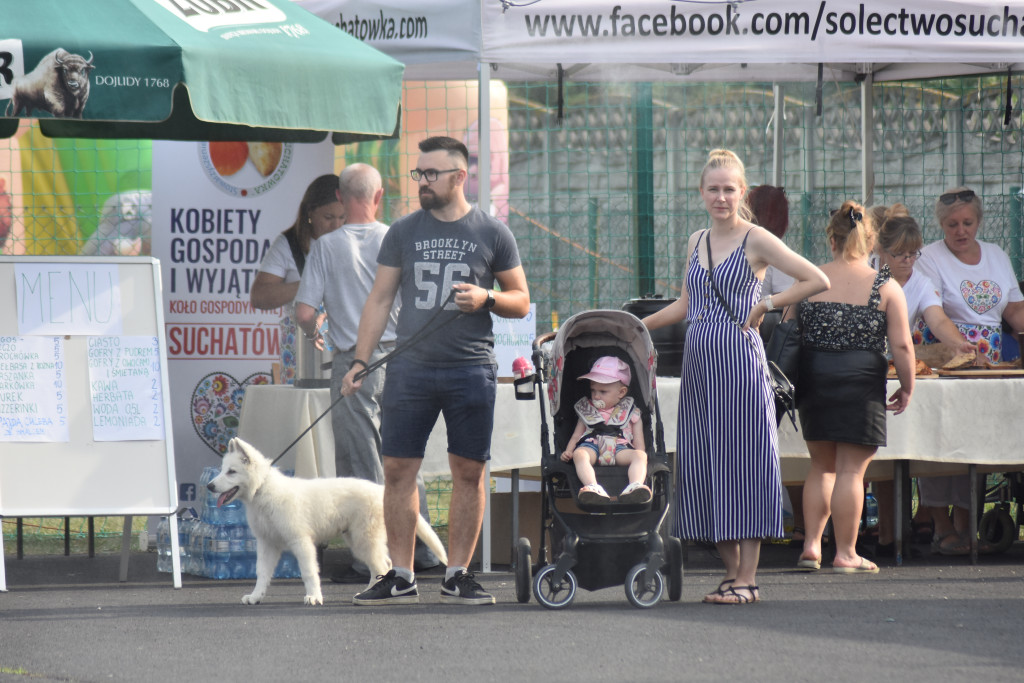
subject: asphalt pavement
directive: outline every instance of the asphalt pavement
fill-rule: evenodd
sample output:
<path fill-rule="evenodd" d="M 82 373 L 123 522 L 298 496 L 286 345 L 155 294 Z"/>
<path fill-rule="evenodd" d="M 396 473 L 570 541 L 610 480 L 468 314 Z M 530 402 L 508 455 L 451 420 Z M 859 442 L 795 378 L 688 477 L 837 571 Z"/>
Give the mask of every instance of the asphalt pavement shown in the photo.
<path fill-rule="evenodd" d="M 591 592 L 580 589 L 572 605 L 559 611 L 516 601 L 513 575 L 506 571 L 477 576 L 498 599 L 495 606 L 456 606 L 440 603 L 438 571 L 419 574 L 419 605 L 370 608 L 353 606 L 349 600 L 362 586 L 324 581 L 324 607 L 303 606 L 301 580 L 275 580 L 263 605 L 243 606 L 239 598 L 251 590 L 252 581 L 216 581 L 183 574 L 183 588 L 173 589 L 171 575 L 156 572 L 156 553 L 133 553 L 127 583 L 118 583 L 118 555 L 7 557 L 8 593 L 0 593 L 0 681 L 7 683 L 146 681 L 174 683 L 284 681 L 723 681 L 1021 681 L 1024 677 L 1021 635 L 1024 624 L 1024 544 L 1016 543 L 1007 554 L 982 557 L 976 567 L 966 558 L 924 554 L 898 568 L 884 562 L 878 575 L 844 576 L 828 572 L 793 572 L 799 550 L 781 545 L 765 546 L 759 578 L 762 602 L 745 606 L 704 605 L 699 599 L 718 584 L 720 564 L 706 549 L 687 549 L 682 599 L 641 610 L 630 605 L 621 586 Z M 344 550 L 328 550 L 325 573 L 345 559 Z"/>

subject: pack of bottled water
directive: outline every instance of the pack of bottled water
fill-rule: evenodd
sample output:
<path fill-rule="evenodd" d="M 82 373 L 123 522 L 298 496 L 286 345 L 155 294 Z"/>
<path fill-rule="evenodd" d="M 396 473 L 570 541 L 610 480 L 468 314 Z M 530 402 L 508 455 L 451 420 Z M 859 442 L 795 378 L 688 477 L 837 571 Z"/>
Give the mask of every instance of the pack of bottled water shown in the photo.
<path fill-rule="evenodd" d="M 205 467 L 200 481 L 198 507 L 200 511 L 199 519 L 185 512 L 179 512 L 178 527 L 180 565 L 182 572 L 214 579 L 254 579 L 256 575 L 256 540 L 247 522 L 244 504 L 238 498 L 222 506 L 217 506 L 217 496 L 208 490 L 207 484 L 220 473 L 217 467 Z M 172 572 L 172 564 L 169 521 L 167 517 L 161 517 L 157 529 L 158 572 Z M 274 573 L 274 578 L 300 578 L 297 560 L 291 552 L 285 550 Z"/>

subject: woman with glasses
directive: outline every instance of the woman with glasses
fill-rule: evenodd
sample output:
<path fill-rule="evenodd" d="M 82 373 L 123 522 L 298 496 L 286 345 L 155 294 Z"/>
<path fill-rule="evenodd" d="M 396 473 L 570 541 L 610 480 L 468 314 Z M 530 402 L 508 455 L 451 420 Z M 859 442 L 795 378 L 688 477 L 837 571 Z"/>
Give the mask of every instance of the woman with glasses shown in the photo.
<path fill-rule="evenodd" d="M 822 565 L 822 535 L 829 516 L 833 521 L 836 552 L 832 562 L 832 571 L 838 574 L 878 573 L 878 566 L 857 554 L 856 541 L 864 498 L 864 474 L 878 447 L 886 444 L 886 409 L 899 414 L 909 405 L 914 386 L 914 359 L 905 299 L 899 285 L 891 280 L 887 268 L 877 273 L 868 263 L 877 236 L 863 207 L 849 200 L 832 217 L 826 230 L 833 260 L 821 267 L 833 287 L 798 304 L 802 341 L 797 403 L 802 431 L 812 463 L 804 485 L 803 506 L 806 536 L 797 569 L 816 572 Z M 891 349 L 900 387 L 886 398 L 886 344 Z"/>
<path fill-rule="evenodd" d="M 1018 333 L 1024 330 L 1024 299 L 1009 257 L 998 245 L 976 239 L 983 219 L 982 199 L 968 188 L 959 186 L 941 195 L 935 203 L 935 214 L 944 235 L 943 239 L 924 247 L 914 269 L 930 278 L 938 288 L 946 313 L 968 340 L 976 344 L 980 355 L 993 364 L 1002 360 L 1002 318 L 1006 319 Z M 923 343 L 935 343 L 938 336 L 929 326 L 919 325 Z"/>
<path fill-rule="evenodd" d="M 941 298 L 936 287 L 927 276 L 914 270 L 914 263 L 920 258 L 923 241 L 921 229 L 903 204 L 895 204 L 891 207 L 881 206 L 872 207 L 870 213 L 878 228 L 878 236 L 875 250 L 879 269 L 888 267 L 892 277 L 902 288 L 907 304 L 908 318 L 914 343 L 921 344 L 921 333 L 917 328 L 917 323 L 922 320 L 945 345 L 956 352 L 976 352 L 976 346 L 966 340 L 957 327 L 944 312 Z M 875 481 L 874 488 L 879 507 L 879 522 L 877 543 L 875 557 L 893 556 L 895 551 L 893 522 L 894 506 L 892 481 Z M 935 531 L 929 515 L 921 515 L 921 519 L 915 519 L 915 529 L 919 525 L 928 530 L 926 543 Z"/>
<path fill-rule="evenodd" d="M 943 310 L 943 302 L 937 288 L 928 276 L 914 270 L 914 265 L 921 256 L 923 241 L 921 228 L 902 203 L 888 207 L 872 207 L 872 215 L 879 215 L 876 251 L 879 268 L 888 267 L 892 277 L 901 287 L 907 302 L 908 318 L 914 343 L 923 343 L 922 334 L 917 325 L 921 320 L 938 340 L 957 352 L 972 352 L 978 350 L 975 345 L 965 340 L 964 336 Z"/>
<path fill-rule="evenodd" d="M 927 276 L 937 285 L 946 313 L 966 338 L 977 345 L 980 359 L 995 363 L 1002 361 L 1002 320 L 1006 319 L 1018 333 L 1024 330 L 1024 299 L 1009 258 L 999 246 L 976 239 L 984 216 L 981 199 L 972 189 L 958 186 L 942 194 L 935 203 L 935 215 L 943 232 L 943 239 L 924 247 L 914 270 Z M 934 525 L 933 550 L 946 555 L 965 555 L 970 552 L 969 525 L 970 489 L 968 476 L 932 477 L 919 479 L 920 504 L 931 515 Z M 939 335 L 928 325 L 921 328 L 924 343 L 933 343 Z M 983 553 L 989 549 L 982 541 L 978 547 Z M 953 508 L 952 521 L 949 515 L 950 504 Z"/>

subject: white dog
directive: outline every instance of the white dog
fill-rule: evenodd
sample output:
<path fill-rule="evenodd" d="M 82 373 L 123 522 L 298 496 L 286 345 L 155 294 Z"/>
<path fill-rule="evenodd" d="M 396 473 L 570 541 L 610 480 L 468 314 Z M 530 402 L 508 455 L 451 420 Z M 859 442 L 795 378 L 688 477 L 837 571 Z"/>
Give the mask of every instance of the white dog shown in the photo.
<path fill-rule="evenodd" d="M 315 545 L 339 537 L 343 538 L 355 557 L 366 563 L 373 583 L 376 576 L 386 574 L 392 566 L 388 555 L 383 514 L 383 486 L 362 479 L 350 478 L 305 479 L 288 477 L 272 467 L 271 462 L 254 447 L 239 438 L 233 438 L 223 459 L 221 473 L 208 484 L 209 491 L 219 494 L 218 507 L 238 497 L 245 503 L 248 522 L 257 541 L 256 585 L 252 593 L 242 597 L 243 604 L 258 604 L 264 598 L 283 550 L 290 550 L 297 558 L 305 589 L 304 604 L 323 605 Z M 447 565 L 447 556 L 442 543 L 427 521 L 417 515 L 417 536 Z"/>

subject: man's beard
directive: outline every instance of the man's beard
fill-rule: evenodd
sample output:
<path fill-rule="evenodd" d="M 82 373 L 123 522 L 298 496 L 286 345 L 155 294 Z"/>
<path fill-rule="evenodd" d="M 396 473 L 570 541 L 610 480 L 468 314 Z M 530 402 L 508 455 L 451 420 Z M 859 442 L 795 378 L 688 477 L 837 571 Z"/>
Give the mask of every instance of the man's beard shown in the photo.
<path fill-rule="evenodd" d="M 427 210 L 442 209 L 450 203 L 449 198 L 440 196 L 430 188 L 419 192 L 419 200 L 422 209 Z"/>

